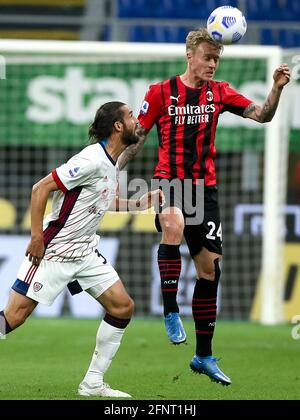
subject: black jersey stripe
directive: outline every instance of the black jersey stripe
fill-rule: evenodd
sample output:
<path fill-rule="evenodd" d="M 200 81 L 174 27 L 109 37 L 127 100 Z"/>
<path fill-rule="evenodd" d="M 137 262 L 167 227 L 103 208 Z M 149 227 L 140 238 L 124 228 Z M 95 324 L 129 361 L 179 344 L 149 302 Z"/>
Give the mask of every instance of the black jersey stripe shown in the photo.
<path fill-rule="evenodd" d="M 164 90 L 164 86 L 162 81 L 160 85 L 161 89 L 161 93 L 162 99 L 163 109 L 165 109 L 165 105 Z"/>
<path fill-rule="evenodd" d="M 162 128 L 161 124 L 158 121 L 157 123 L 157 132 L 159 145 L 161 148 L 162 144 L 162 136 L 161 132 Z M 163 83 L 162 81 L 160 85 L 161 89 L 161 95 L 162 99 L 163 109 L 165 109 L 165 101 L 164 94 Z"/>
<path fill-rule="evenodd" d="M 204 130 L 204 133 L 202 147 L 202 151 L 200 165 L 200 167 L 199 178 L 203 180 L 206 172 L 206 159 L 208 155 L 209 151 L 210 144 L 211 138 L 211 133 L 213 116 L 213 112 L 209 112 L 211 113 L 208 113 L 208 121 Z M 210 84 L 208 82 L 206 92 L 212 92 L 212 89 Z M 206 102 L 208 102 L 207 99 Z M 207 94 L 206 97 L 208 96 Z"/>
<path fill-rule="evenodd" d="M 177 178 L 176 156 L 176 135 L 177 127 L 175 121 L 175 116 L 171 116 L 171 121 L 169 135 L 170 142 L 169 147 L 170 167 L 171 177 L 173 178 Z M 175 76 L 170 79 L 170 88 L 171 96 L 176 97 L 178 97 L 178 91 L 177 80 L 176 76 Z M 176 106 L 177 104 L 176 100 L 172 98 L 172 104 Z"/>
<path fill-rule="evenodd" d="M 218 81 L 217 87 L 218 86 L 219 93 L 219 97 L 220 105 L 223 106 L 223 102 L 221 90 L 221 85 Z"/>
<path fill-rule="evenodd" d="M 184 154 L 183 165 L 184 169 L 185 179 L 193 179 L 193 165 L 197 162 L 198 158 L 197 145 L 197 139 L 200 123 L 200 121 L 196 127 L 194 124 L 188 124 L 186 120 L 184 127 L 183 139 L 184 145 Z M 197 90 L 191 89 L 186 88 L 185 106 L 199 106 L 199 102 L 202 89 Z M 187 121 L 188 116 L 186 116 Z"/>

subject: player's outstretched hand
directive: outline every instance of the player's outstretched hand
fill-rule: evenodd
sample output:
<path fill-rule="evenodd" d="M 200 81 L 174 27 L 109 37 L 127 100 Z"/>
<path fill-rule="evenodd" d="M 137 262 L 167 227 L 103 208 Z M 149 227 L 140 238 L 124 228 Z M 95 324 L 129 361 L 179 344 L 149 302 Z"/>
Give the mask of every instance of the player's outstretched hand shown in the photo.
<path fill-rule="evenodd" d="M 288 65 L 285 63 L 283 63 L 276 69 L 273 75 L 274 82 L 278 88 L 283 88 L 290 80 L 291 75 L 290 72 Z"/>
<path fill-rule="evenodd" d="M 27 248 L 26 253 L 25 255 L 28 256 L 29 261 L 32 262 L 33 265 L 38 266 L 40 263 L 44 255 L 45 249 L 43 237 L 39 237 L 41 238 L 32 238 Z"/>
<path fill-rule="evenodd" d="M 162 206 L 165 202 L 165 197 L 163 191 L 159 189 L 156 189 L 156 190 L 145 193 L 139 200 L 139 210 L 145 210 L 149 208 L 154 207 L 159 203 L 159 206 Z"/>

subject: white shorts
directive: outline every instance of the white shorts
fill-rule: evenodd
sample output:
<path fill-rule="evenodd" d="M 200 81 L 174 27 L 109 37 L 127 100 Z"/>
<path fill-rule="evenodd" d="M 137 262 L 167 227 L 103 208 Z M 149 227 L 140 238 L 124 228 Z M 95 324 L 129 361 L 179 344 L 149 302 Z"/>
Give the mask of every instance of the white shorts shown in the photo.
<path fill-rule="evenodd" d="M 54 262 L 43 259 L 39 266 L 35 266 L 29 261 L 27 257 L 23 260 L 18 272 L 16 281 L 12 287 L 13 290 L 36 301 L 50 306 L 67 285 L 73 281 L 77 280 L 81 288 L 90 294 L 92 297 L 97 298 L 102 294 L 117 281 L 119 280 L 119 276 L 113 267 L 98 253 L 93 252 L 80 261 L 64 262 Z"/>

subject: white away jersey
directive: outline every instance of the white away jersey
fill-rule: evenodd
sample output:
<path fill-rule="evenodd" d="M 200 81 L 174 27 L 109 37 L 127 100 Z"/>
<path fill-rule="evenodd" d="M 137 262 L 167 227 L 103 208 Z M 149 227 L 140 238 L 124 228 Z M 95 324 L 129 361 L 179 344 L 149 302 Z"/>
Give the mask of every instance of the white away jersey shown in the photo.
<path fill-rule="evenodd" d="M 53 198 L 53 212 L 44 219 L 44 239 L 46 250 L 43 258 L 54 261 L 70 261 L 80 259 L 91 253 L 98 243 L 99 237 L 96 233 L 99 222 L 109 207 L 116 194 L 118 179 L 118 169 L 116 164 L 108 154 L 102 144 L 98 143 L 86 147 L 81 152 L 74 156 L 66 163 L 51 172 L 60 190 L 55 192 Z"/>

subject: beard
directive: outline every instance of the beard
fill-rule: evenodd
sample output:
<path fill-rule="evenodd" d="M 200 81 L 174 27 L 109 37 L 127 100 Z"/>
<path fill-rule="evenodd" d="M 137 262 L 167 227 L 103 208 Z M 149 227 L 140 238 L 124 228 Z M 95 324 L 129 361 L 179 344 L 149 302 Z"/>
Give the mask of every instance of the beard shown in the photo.
<path fill-rule="evenodd" d="M 139 139 L 139 137 L 134 133 L 136 132 L 131 131 L 126 128 L 125 129 L 123 133 L 122 139 L 122 143 L 127 146 L 138 143 Z"/>

